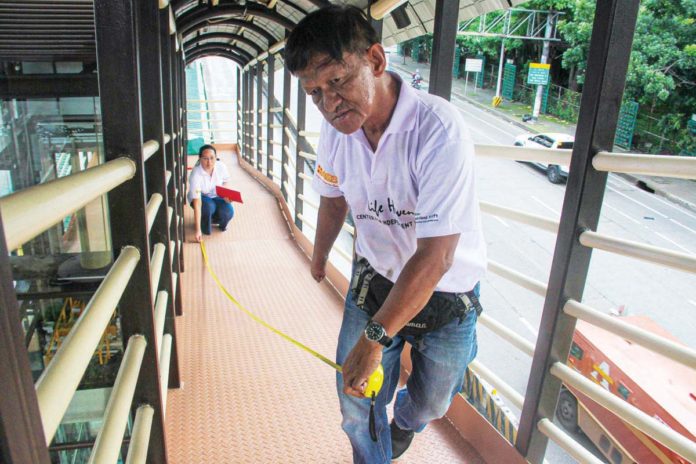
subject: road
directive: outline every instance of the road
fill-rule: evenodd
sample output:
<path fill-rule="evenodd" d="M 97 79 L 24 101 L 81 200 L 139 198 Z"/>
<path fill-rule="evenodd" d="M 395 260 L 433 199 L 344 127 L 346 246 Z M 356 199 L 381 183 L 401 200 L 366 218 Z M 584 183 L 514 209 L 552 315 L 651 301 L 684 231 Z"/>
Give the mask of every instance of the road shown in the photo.
<path fill-rule="evenodd" d="M 582 302 L 604 312 L 621 310 L 626 314 L 647 314 L 685 343 L 696 349 L 696 318 L 692 317 L 696 309 L 696 275 L 691 274 L 600 251 L 594 251 Z M 611 174 L 609 178 L 598 231 L 613 236 L 682 252 L 696 253 L 696 214 L 686 209 L 638 188 L 621 177 Z M 481 200 L 555 219 L 560 217 L 566 186 L 551 184 L 543 173 L 528 165 L 507 160 L 479 158 L 477 162 L 477 188 Z M 490 259 L 524 273 L 537 280 L 547 283 L 555 244 L 555 236 L 545 231 L 485 214 L 483 220 Z M 490 272 L 482 283 L 482 302 L 487 314 L 510 327 L 533 343 L 537 335 L 544 299 Z M 525 394 L 532 359 L 501 339 L 482 326 L 479 330 L 479 349 L 478 360 L 493 370 L 517 391 Z M 511 146 L 515 137 L 526 131 L 456 97 L 452 100 L 464 115 L 469 125 L 474 143 Z M 546 456 L 549 463 L 571 463 L 575 461 L 552 443 Z M 319 114 L 308 104 L 308 131 L 318 130 Z M 351 266 L 345 258 L 335 255 L 331 258 L 347 276 Z M 339 246 L 348 253 L 351 249 L 351 238 L 344 233 L 339 240 Z M 581 441 L 587 443 L 583 436 L 576 436 Z"/>

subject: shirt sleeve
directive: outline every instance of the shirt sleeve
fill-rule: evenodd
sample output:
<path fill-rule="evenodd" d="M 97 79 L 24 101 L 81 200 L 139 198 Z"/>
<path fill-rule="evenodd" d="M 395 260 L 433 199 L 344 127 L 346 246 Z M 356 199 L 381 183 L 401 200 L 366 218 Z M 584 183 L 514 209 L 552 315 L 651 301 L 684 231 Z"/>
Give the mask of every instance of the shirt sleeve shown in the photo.
<path fill-rule="evenodd" d="M 230 176 L 227 167 L 224 163 L 220 162 L 218 162 L 217 167 L 221 167 L 220 178 L 220 184 L 218 185 L 221 185 L 229 181 Z"/>
<path fill-rule="evenodd" d="M 187 198 L 189 204 L 195 199 L 201 199 L 201 189 L 202 191 L 201 179 L 196 171 L 196 167 L 194 167 L 189 178 L 189 188 Z"/>
<path fill-rule="evenodd" d="M 475 191 L 474 172 L 474 148 L 471 139 L 450 140 L 451 139 L 424 154 L 418 163 L 417 170 L 418 197 L 416 207 L 416 237 L 423 238 L 450 235 L 459 233 L 464 234 L 478 228 L 479 221 L 478 202 Z"/>
<path fill-rule="evenodd" d="M 324 120 L 322 127 L 317 149 L 317 161 L 315 167 L 315 171 L 312 183 L 312 188 L 322 196 L 333 198 L 343 196 L 343 194 L 339 187 L 339 180 L 335 173 L 333 162 L 335 154 L 328 140 L 333 138 L 326 133 L 330 129 Z"/>

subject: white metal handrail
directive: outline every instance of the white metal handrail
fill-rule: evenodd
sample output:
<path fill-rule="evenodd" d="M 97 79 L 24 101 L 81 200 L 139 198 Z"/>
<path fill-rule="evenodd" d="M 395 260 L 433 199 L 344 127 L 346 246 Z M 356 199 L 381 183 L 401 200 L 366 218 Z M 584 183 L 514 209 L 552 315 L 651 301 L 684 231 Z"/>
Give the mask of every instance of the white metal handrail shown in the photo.
<path fill-rule="evenodd" d="M 2 215 L 8 250 L 12 251 L 43 232 L 51 226 L 92 201 L 133 177 L 136 171 L 136 164 L 130 159 L 123 157 L 69 176 L 64 177 L 39 185 L 27 188 L 0 199 L 0 209 Z"/>
<path fill-rule="evenodd" d="M 168 206 L 167 209 L 167 219 L 168 227 L 171 227 L 171 222 L 173 215 L 173 213 L 174 211 L 172 206 Z"/>
<path fill-rule="evenodd" d="M 301 131 L 300 130 L 299 135 L 306 138 L 317 138 L 320 136 L 320 132 L 305 131 Z"/>
<path fill-rule="evenodd" d="M 156 344 L 159 353 L 161 350 L 161 343 L 164 332 L 167 305 L 168 301 L 168 292 L 163 290 L 157 293 L 154 311 L 155 331 L 157 337 L 156 340 Z"/>
<path fill-rule="evenodd" d="M 174 265 L 173 264 L 173 260 L 176 253 L 176 245 L 174 240 L 170 240 L 170 244 L 169 248 L 170 254 L 170 266 Z"/>
<path fill-rule="evenodd" d="M 696 350 L 653 333 L 644 329 L 628 324 L 617 317 L 607 315 L 591 307 L 571 299 L 566 302 L 563 309 L 565 313 L 613 333 L 618 336 L 636 343 L 688 367 L 696 370 Z"/>
<path fill-rule="evenodd" d="M 98 434 L 88 462 L 92 464 L 106 464 L 115 463 L 119 460 L 123 437 L 129 417 L 131 406 L 147 343 L 145 337 L 141 335 L 133 335 L 129 339 L 106 409 L 102 427 Z"/>
<path fill-rule="evenodd" d="M 156 243 L 154 247 L 151 260 L 151 285 L 152 299 L 155 299 L 157 291 L 162 270 L 163 263 L 166 249 L 165 245 L 161 243 Z"/>
<path fill-rule="evenodd" d="M 283 111 L 283 107 L 273 107 L 268 110 L 268 111 L 272 113 L 278 113 Z"/>
<path fill-rule="evenodd" d="M 468 366 L 475 374 L 490 384 L 511 402 L 516 407 L 521 410 L 523 408 L 524 396 L 518 392 L 508 384 L 505 382 L 492 371 L 478 361 L 474 360 Z"/>
<path fill-rule="evenodd" d="M 308 200 L 304 194 L 301 194 L 297 196 L 303 201 L 303 204 L 308 205 L 316 209 L 318 209 L 318 205 L 310 200 Z"/>
<path fill-rule="evenodd" d="M 332 248 L 332 250 L 339 254 L 341 256 L 349 262 L 353 262 L 353 258 L 352 254 L 349 254 L 343 250 L 335 244 Z"/>
<path fill-rule="evenodd" d="M 350 235 L 355 236 L 355 227 L 354 227 L 349 224 L 345 222 L 344 222 L 342 226 L 342 229 L 348 232 Z"/>
<path fill-rule="evenodd" d="M 295 145 L 297 144 L 295 136 L 294 136 L 290 130 L 286 127 L 284 130 L 284 131 L 288 137 L 289 140 Z"/>
<path fill-rule="evenodd" d="M 571 158 L 572 151 L 567 149 L 551 149 L 541 148 L 513 147 L 502 145 L 498 145 L 476 144 L 474 148 L 476 156 L 481 156 L 508 159 L 519 161 L 540 162 L 569 166 Z"/>
<path fill-rule="evenodd" d="M 284 126 L 281 124 L 271 124 L 269 125 L 268 126 L 268 127 L 274 129 L 281 128 Z"/>
<path fill-rule="evenodd" d="M 158 193 L 154 193 L 151 197 L 147 204 L 145 209 L 147 225 L 147 232 L 150 233 L 156 217 L 158 211 L 163 201 L 163 196 Z"/>
<path fill-rule="evenodd" d="M 126 460 L 126 464 L 146 464 L 147 458 L 147 453 L 149 446 L 149 441 L 154 413 L 154 409 L 149 405 L 146 404 L 141 406 L 137 409 L 136 413 Z"/>
<path fill-rule="evenodd" d="M 659 247 L 613 237 L 587 230 L 581 233 L 579 237 L 580 243 L 585 246 L 610 252 L 662 265 L 687 272 L 696 273 L 696 255 L 688 254 Z"/>
<path fill-rule="evenodd" d="M 281 141 L 271 140 L 270 143 L 275 146 L 281 146 L 283 145 Z"/>
<path fill-rule="evenodd" d="M 303 179 L 304 180 L 311 182 L 313 179 L 313 177 L 306 174 L 302 172 L 300 174 L 299 172 L 299 177 Z"/>
<path fill-rule="evenodd" d="M 291 190 L 290 186 L 291 187 L 287 180 L 283 182 L 283 186 L 285 187 L 286 191 L 288 194 L 288 201 L 293 207 L 294 208 L 295 207 L 294 200 L 294 187 L 293 185 Z"/>
<path fill-rule="evenodd" d="M 284 145 L 283 148 L 283 150 L 287 156 L 288 160 L 288 161 L 293 167 L 294 168 L 295 166 L 293 158 L 295 158 L 294 157 L 290 151 L 289 147 L 288 145 Z"/>
<path fill-rule="evenodd" d="M 480 201 L 479 204 L 482 212 L 500 217 L 502 217 L 529 225 L 557 234 L 559 225 L 558 221 L 545 217 L 537 215 L 483 201 Z"/>
<path fill-rule="evenodd" d="M 274 172 L 272 172 L 272 176 L 276 179 L 280 180 L 282 179 L 280 175 L 279 175 Z"/>
<path fill-rule="evenodd" d="M 284 113 L 285 113 L 293 127 L 297 128 L 297 124 L 295 119 L 290 110 L 291 109 L 285 109 Z"/>
<path fill-rule="evenodd" d="M 269 158 L 278 163 L 282 163 L 282 159 L 280 158 L 278 158 L 274 156 L 270 156 Z"/>
<path fill-rule="evenodd" d="M 483 325 L 514 346 L 524 353 L 530 356 L 530 357 L 534 355 L 535 345 L 518 334 L 510 328 L 484 313 L 482 313 L 478 318 L 478 322 Z"/>
<path fill-rule="evenodd" d="M 547 285 L 513 269 L 502 265 L 490 259 L 488 261 L 488 269 L 502 277 L 538 294 L 543 297 L 546 297 Z"/>
<path fill-rule="evenodd" d="M 293 191 L 295 187 L 295 183 L 293 179 L 294 175 L 289 169 L 287 164 L 283 164 L 283 169 L 287 175 L 288 181 L 290 181 L 293 187 Z"/>
<path fill-rule="evenodd" d="M 625 422 L 650 436 L 674 451 L 689 461 L 696 461 L 696 443 L 673 430 L 665 424 L 626 402 L 585 377 L 571 368 L 560 362 L 555 362 L 550 369 L 550 373 L 568 385 L 578 390 L 619 417 Z"/>
<path fill-rule="evenodd" d="M 168 144 L 172 139 L 172 137 L 168 134 L 165 133 L 163 137 L 163 140 L 165 144 Z"/>
<path fill-rule="evenodd" d="M 120 254 L 55 355 L 36 383 L 36 392 L 47 445 L 51 442 L 59 424 L 100 341 L 107 326 L 140 258 L 140 253 L 135 247 L 127 246 L 122 249 Z"/>
<path fill-rule="evenodd" d="M 172 176 L 172 172 L 170 170 L 166 170 L 165 173 L 165 186 L 169 186 L 168 185 L 170 181 Z"/>
<path fill-rule="evenodd" d="M 176 293 L 177 285 L 178 274 L 176 273 L 172 273 L 172 301 L 175 301 L 176 297 Z"/>
<path fill-rule="evenodd" d="M 580 464 L 604 464 L 604 461 L 596 457 L 586 448 L 573 439 L 559 427 L 554 424 L 551 420 L 544 418 L 537 423 L 537 427 L 539 431 L 563 448 L 571 456 L 577 460 Z"/>
<path fill-rule="evenodd" d="M 149 140 L 143 143 L 142 152 L 142 156 L 144 161 L 146 161 L 158 151 L 160 146 L 158 141 L 153 140 Z"/>
<path fill-rule="evenodd" d="M 161 393 L 163 409 L 163 415 L 166 415 L 166 403 L 168 388 L 172 340 L 172 334 L 165 334 L 162 339 L 161 352 L 159 359 L 160 375 Z"/>
<path fill-rule="evenodd" d="M 692 158 L 681 156 L 651 155 L 630 153 L 620 153 L 600 151 L 593 157 L 592 162 L 594 168 L 599 171 L 605 171 L 638 174 L 652 176 L 663 176 L 677 178 L 692 179 L 696 179 L 696 158 Z"/>
<path fill-rule="evenodd" d="M 304 158 L 311 161 L 315 161 L 317 160 L 317 156 L 313 154 L 303 151 L 299 151 L 299 155 Z"/>

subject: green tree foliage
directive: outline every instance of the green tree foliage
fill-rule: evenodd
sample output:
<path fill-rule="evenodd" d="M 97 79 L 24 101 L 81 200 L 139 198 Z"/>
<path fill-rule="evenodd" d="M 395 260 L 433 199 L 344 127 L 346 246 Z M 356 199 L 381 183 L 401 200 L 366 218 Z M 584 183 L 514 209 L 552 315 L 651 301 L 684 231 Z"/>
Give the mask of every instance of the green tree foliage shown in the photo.
<path fill-rule="evenodd" d="M 624 98 L 637 101 L 642 109 L 658 119 L 656 130 L 675 142 L 676 151 L 693 151 L 696 147 L 696 139 L 687 133 L 686 124 L 691 114 L 696 112 L 696 0 L 643 0 L 640 6 L 627 78 Z M 575 68 L 577 84 L 583 84 L 595 7 L 595 2 L 590 0 L 576 0 L 569 4 L 568 15 L 559 24 L 559 30 L 569 47 L 563 54 L 562 66 L 567 69 Z"/>

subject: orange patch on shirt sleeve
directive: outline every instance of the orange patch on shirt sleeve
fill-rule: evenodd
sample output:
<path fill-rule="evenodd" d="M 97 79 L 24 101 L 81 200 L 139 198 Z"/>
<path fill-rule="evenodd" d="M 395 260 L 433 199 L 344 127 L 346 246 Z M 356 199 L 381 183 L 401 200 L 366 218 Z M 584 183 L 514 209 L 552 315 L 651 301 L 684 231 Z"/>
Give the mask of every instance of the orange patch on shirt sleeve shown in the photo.
<path fill-rule="evenodd" d="M 317 165 L 316 173 L 325 183 L 331 186 L 338 187 L 338 177 L 325 171 L 321 165 Z"/>

